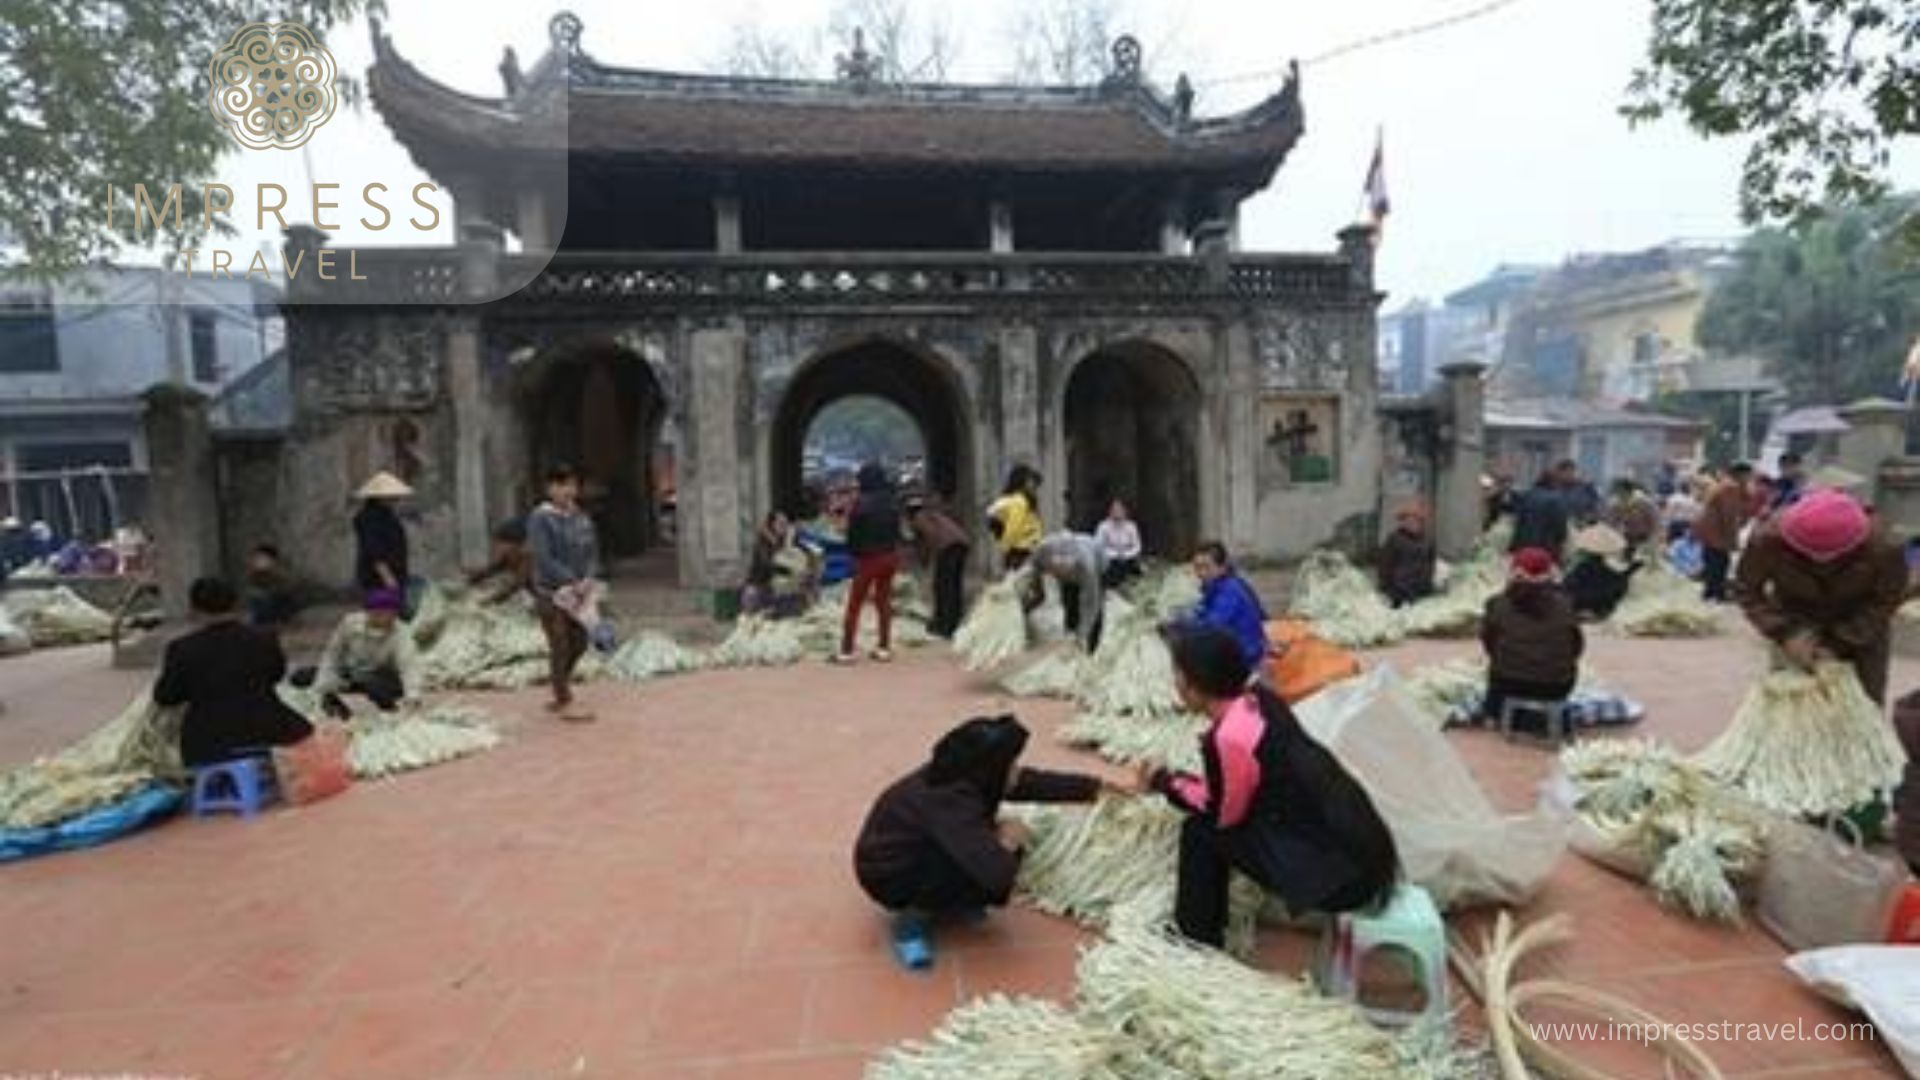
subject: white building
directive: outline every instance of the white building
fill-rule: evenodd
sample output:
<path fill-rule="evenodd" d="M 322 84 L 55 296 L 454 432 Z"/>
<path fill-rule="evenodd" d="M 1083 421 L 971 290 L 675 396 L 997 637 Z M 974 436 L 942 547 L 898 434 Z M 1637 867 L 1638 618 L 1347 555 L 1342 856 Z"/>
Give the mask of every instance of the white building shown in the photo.
<path fill-rule="evenodd" d="M 0 285 L 0 515 L 47 522 L 59 537 L 104 538 L 115 526 L 138 521 L 143 513 L 148 466 L 140 394 L 158 383 L 184 384 L 211 395 L 253 367 L 277 346 L 280 333 L 275 291 L 256 282 L 185 280 L 154 267 L 94 271 L 55 285 Z"/>

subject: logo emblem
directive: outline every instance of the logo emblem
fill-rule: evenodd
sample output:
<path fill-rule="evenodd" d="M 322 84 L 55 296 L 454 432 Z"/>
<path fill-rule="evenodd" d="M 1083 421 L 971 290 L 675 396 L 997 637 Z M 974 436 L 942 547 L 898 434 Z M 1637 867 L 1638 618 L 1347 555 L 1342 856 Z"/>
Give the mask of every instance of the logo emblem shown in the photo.
<path fill-rule="evenodd" d="M 210 81 L 209 108 L 215 117 L 241 145 L 251 149 L 293 149 L 304 145 L 316 130 L 331 118 L 338 104 L 337 67 L 334 58 L 309 29 L 297 22 L 255 23 L 244 25 L 214 56 L 209 66 Z"/>

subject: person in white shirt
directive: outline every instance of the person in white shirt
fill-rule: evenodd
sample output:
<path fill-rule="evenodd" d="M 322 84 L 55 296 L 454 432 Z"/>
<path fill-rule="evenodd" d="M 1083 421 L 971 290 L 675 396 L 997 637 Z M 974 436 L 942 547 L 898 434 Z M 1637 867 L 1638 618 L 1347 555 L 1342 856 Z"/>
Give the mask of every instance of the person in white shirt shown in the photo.
<path fill-rule="evenodd" d="M 1141 576 L 1142 544 L 1137 524 L 1130 518 L 1126 504 L 1121 499 L 1114 499 L 1110 505 L 1108 514 L 1096 530 L 1095 539 L 1108 561 L 1103 583 L 1106 588 L 1115 588 Z"/>

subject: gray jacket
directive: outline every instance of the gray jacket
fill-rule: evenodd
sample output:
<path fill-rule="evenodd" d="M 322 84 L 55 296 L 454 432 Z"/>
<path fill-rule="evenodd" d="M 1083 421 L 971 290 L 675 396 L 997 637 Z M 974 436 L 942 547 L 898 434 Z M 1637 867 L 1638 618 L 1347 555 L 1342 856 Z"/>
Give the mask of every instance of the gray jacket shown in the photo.
<path fill-rule="evenodd" d="M 528 516 L 527 533 L 529 548 L 533 557 L 532 590 L 541 598 L 550 599 L 558 588 L 593 578 L 598 572 L 597 540 L 591 518 L 581 509 L 567 514 L 551 503 L 543 503 Z"/>
<path fill-rule="evenodd" d="M 1091 536 L 1062 531 L 1047 537 L 1032 552 L 1032 563 L 1037 569 L 1054 577 L 1063 584 L 1077 586 L 1079 607 L 1078 633 L 1083 643 L 1090 647 L 1094 630 L 1103 605 L 1103 577 L 1108 564 L 1107 556 L 1101 544 Z"/>

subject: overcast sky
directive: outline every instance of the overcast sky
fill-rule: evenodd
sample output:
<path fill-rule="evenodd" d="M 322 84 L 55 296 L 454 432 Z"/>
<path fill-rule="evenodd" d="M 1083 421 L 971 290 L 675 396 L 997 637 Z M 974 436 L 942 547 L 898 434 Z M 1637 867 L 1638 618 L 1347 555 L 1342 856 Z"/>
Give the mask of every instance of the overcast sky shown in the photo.
<path fill-rule="evenodd" d="M 1698 140 L 1675 122 L 1632 131 L 1616 111 L 1629 76 L 1645 46 L 1646 0 L 1519 0 L 1469 22 L 1308 65 L 1302 77 L 1307 131 L 1271 187 L 1245 207 L 1242 242 L 1250 250 L 1328 250 L 1337 229 L 1354 219 L 1377 128 L 1384 131 L 1392 207 L 1378 272 L 1391 309 L 1414 297 L 1437 297 L 1469 283 L 1501 262 L 1554 262 L 1575 251 L 1629 250 L 1670 240 L 1737 236 L 1736 189 L 1743 145 Z M 1209 115 L 1241 109 L 1277 88 L 1280 76 L 1218 84 L 1212 80 L 1282 68 L 1354 41 L 1477 7 L 1479 0 L 1355 0 L 1339 5 L 1300 0 L 1126 0 L 1124 24 L 1143 41 L 1150 69 L 1167 77 L 1186 70 L 1199 89 L 1195 112 Z M 803 41 L 823 34 L 833 0 L 661 2 L 657 0 L 569 0 L 584 23 L 583 49 L 605 64 L 686 70 L 710 70 L 724 54 L 734 26 L 752 18 Z M 540 4 L 489 5 L 482 20 L 470 0 L 407 0 L 393 5 L 387 24 L 398 49 L 431 77 L 471 93 L 497 96 L 501 47 L 512 44 L 527 68 L 546 50 L 548 20 L 559 7 Z M 305 152 L 237 152 L 220 171 L 240 182 L 339 180 L 349 194 L 371 178 L 401 190 L 420 176 L 369 105 L 359 114 L 341 114 L 317 133 Z M 1018 0 L 927 5 L 942 14 L 959 40 L 959 80 L 995 80 L 1011 70 L 1007 32 Z M 363 72 L 372 55 L 365 25 L 335 31 L 328 42 L 344 68 Z M 1920 155 L 1908 151 L 1898 161 L 1897 179 L 1920 186 Z M 247 256 L 261 240 L 249 235 L 224 244 Z M 344 245 L 373 238 L 349 228 L 336 237 Z M 341 217 L 358 218 L 356 202 Z"/>

